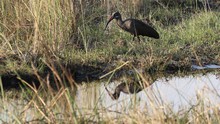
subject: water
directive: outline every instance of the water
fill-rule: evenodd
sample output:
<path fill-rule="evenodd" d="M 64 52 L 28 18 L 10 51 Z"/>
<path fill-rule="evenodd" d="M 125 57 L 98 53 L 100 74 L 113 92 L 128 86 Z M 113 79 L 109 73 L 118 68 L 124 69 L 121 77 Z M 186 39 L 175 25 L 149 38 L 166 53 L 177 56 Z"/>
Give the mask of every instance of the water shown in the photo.
<path fill-rule="evenodd" d="M 219 69 L 220 67 L 219 65 L 211 64 L 202 66 L 194 65 L 191 66 L 193 70 L 197 70 L 210 69 Z"/>
<path fill-rule="evenodd" d="M 215 105 L 220 104 L 220 78 L 218 74 L 209 74 L 203 75 L 201 74 L 193 76 L 194 75 L 182 77 L 174 77 L 166 79 L 166 78 L 157 79 L 153 84 L 139 92 L 134 94 L 129 94 L 121 93 L 117 100 L 113 100 L 105 89 L 106 82 L 92 84 L 85 86 L 86 85 L 81 86 L 77 93 L 77 101 L 82 108 L 93 108 L 98 105 L 103 108 L 113 111 L 121 112 L 122 111 L 127 111 L 134 107 L 136 108 L 140 108 L 140 110 L 147 108 L 148 109 L 152 104 L 156 107 L 160 108 L 161 107 L 168 107 L 175 112 L 177 112 L 185 108 L 190 107 L 197 104 L 199 99 L 203 99 L 210 105 Z M 114 88 L 118 86 L 122 82 L 114 81 L 106 86 L 110 92 L 114 93 Z"/>
<path fill-rule="evenodd" d="M 122 112 L 125 113 L 133 110 L 148 111 L 153 112 L 163 108 L 165 112 L 169 113 L 168 109 L 174 112 L 178 112 L 182 110 L 188 110 L 190 107 L 195 106 L 202 100 L 203 104 L 209 106 L 218 106 L 220 103 L 220 75 L 219 71 L 214 73 L 209 73 L 205 75 L 199 74 L 181 77 L 176 76 L 174 77 L 167 77 L 169 78 L 162 77 L 154 79 L 151 76 L 147 75 L 144 76 L 146 80 L 145 81 L 150 83 L 151 85 L 142 89 L 137 93 L 130 94 L 122 93 L 120 95 L 116 100 L 113 100 L 109 93 L 113 93 L 116 87 L 123 82 L 127 82 L 131 81 L 129 78 L 125 77 L 120 80 L 108 82 L 104 81 L 101 82 L 87 83 L 80 85 L 76 92 L 71 95 L 75 95 L 75 101 L 77 106 L 81 111 L 81 113 L 92 110 L 95 108 L 102 109 L 108 112 L 113 114 Z M 16 119 L 15 115 L 26 114 L 26 121 L 31 121 L 35 116 L 31 113 L 36 113 L 36 109 L 27 108 L 27 101 L 23 100 L 19 98 L 4 98 L 4 102 L 0 107 L 0 122 L 12 122 L 12 118 Z M 11 91 L 8 93 L 15 94 L 20 93 L 16 91 Z M 107 93 L 106 87 L 109 91 Z M 62 106 L 65 108 L 65 105 Z"/>

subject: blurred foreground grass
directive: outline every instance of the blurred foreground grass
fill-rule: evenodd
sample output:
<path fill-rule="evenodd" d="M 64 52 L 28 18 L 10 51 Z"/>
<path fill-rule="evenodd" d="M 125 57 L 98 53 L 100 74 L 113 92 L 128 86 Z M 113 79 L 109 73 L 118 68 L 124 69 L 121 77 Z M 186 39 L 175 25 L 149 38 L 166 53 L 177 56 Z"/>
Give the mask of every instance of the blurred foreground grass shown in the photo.
<path fill-rule="evenodd" d="M 74 102 L 74 99 L 77 86 L 75 79 L 72 77 L 77 71 L 79 75 L 84 72 L 92 73 L 94 71 L 107 72 L 113 69 L 119 69 L 120 65 L 127 64 L 129 68 L 141 68 L 148 71 L 152 70 L 157 71 L 162 71 L 172 69 L 177 70 L 190 68 L 191 64 L 203 65 L 209 63 L 220 64 L 220 15 L 217 1 L 213 3 L 206 0 L 181 1 L 170 2 L 163 0 L 158 1 L 142 0 L 138 0 L 130 1 L 126 0 L 120 1 L 114 0 L 110 1 L 102 0 L 66 0 L 62 1 L 52 0 L 0 0 L 0 75 L 3 80 L 2 74 L 14 73 L 19 75 L 23 73 L 30 75 L 35 75 L 37 80 L 41 83 L 42 87 L 38 89 L 29 85 L 29 83 L 18 76 L 18 79 L 28 87 L 21 91 L 21 96 L 15 96 L 15 100 L 18 98 L 27 100 L 27 105 L 22 107 L 22 112 L 32 108 L 37 119 L 28 121 L 26 113 L 18 114 L 8 111 L 8 115 L 14 119 L 13 123 L 39 122 L 52 123 L 118 123 L 122 122 L 133 123 L 210 123 L 219 123 L 219 108 L 215 107 L 208 109 L 214 113 L 211 115 L 205 110 L 202 102 L 196 106 L 192 106 L 190 116 L 187 112 L 182 116 L 172 113 L 168 116 L 162 111 L 156 111 L 153 116 L 148 115 L 147 112 L 135 110 L 131 113 L 121 113 L 120 119 L 111 117 L 105 108 L 99 109 L 95 107 L 85 115 L 81 111 Z M 150 24 L 159 32 L 161 38 L 157 40 L 144 37 L 140 43 L 132 41 L 132 36 L 129 34 L 120 30 L 115 23 L 110 24 L 108 31 L 104 32 L 104 27 L 110 13 L 119 10 L 123 19 L 131 17 L 146 20 L 150 20 Z M 2 105 L 3 109 L 7 104 L 8 99 L 7 94 L 4 94 L 2 85 L 1 87 Z M 62 86 L 54 93 L 50 85 Z M 66 82 L 70 83 L 72 88 L 67 88 L 63 86 Z M 188 120 L 189 115 L 192 119 Z M 48 74 L 52 72 L 52 76 Z M 49 80 L 53 77 L 53 81 Z"/>

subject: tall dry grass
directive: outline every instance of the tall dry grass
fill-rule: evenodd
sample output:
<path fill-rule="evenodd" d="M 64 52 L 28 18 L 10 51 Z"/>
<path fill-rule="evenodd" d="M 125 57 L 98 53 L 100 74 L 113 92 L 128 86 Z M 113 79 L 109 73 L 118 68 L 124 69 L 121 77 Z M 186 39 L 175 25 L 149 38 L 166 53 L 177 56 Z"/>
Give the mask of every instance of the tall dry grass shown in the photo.
<path fill-rule="evenodd" d="M 181 8 L 178 4 L 165 1 L 135 0 L 130 1 L 126 0 L 119 1 L 115 0 L 67 0 L 63 1 L 47 0 L 19 0 L 15 1 L 9 0 L 0 0 L 0 58 L 4 58 L 4 61 L 0 60 L 4 64 L 0 66 L 1 71 L 8 72 L 27 71 L 36 75 L 40 83 L 40 88 L 36 88 L 30 85 L 25 80 L 18 78 L 27 86 L 22 89 L 21 94 L 18 98 L 14 97 L 11 102 L 24 99 L 25 103 L 21 108 L 22 112 L 14 111 L 7 111 L 6 115 L 12 119 L 11 123 L 114 123 L 210 123 L 219 122 L 219 113 L 218 106 L 207 109 L 214 112 L 210 115 L 205 108 L 201 101 L 197 106 L 192 106 L 190 113 L 185 113 L 181 117 L 179 113 L 170 112 L 170 116 L 166 114 L 164 109 L 157 108 L 152 102 L 151 106 L 154 111 L 154 115 L 150 115 L 147 111 L 132 110 L 128 113 L 109 112 L 106 108 L 92 108 L 84 111 L 75 104 L 76 91 L 77 85 L 74 80 L 70 71 L 63 65 L 72 64 L 92 65 L 96 67 L 103 63 L 115 65 L 112 72 L 121 69 L 121 65 L 129 63 L 132 65 L 149 69 L 153 67 L 156 70 L 163 70 L 168 64 L 179 63 L 176 65 L 185 66 L 191 64 L 191 58 L 200 63 L 205 59 L 219 63 L 219 30 L 220 26 L 219 19 L 219 13 L 208 8 L 200 9 L 196 4 L 189 2 L 185 3 L 189 7 L 195 7 L 195 9 L 189 10 L 185 8 Z M 108 32 L 103 32 L 104 25 L 108 17 L 112 12 L 119 10 L 123 15 L 123 19 L 131 17 L 142 19 L 148 18 L 161 35 L 161 39 L 157 41 L 150 39 L 145 39 L 140 45 L 135 42 L 130 42 L 130 35 L 122 32 L 112 23 Z M 5 110 L 10 99 L 5 93 L 2 85 L 0 85 L 3 106 L 0 106 Z M 43 77 L 39 73 L 42 69 L 43 73 L 46 66 L 51 73 Z M 33 113 L 33 118 L 28 121 L 30 109 Z M 208 1 L 204 0 L 201 3 L 206 7 Z M 56 92 L 50 85 L 55 85 Z M 119 116 L 115 118 L 112 114 Z M 71 88 L 65 87 L 70 85 Z M 168 106 L 161 106 L 166 108 Z"/>

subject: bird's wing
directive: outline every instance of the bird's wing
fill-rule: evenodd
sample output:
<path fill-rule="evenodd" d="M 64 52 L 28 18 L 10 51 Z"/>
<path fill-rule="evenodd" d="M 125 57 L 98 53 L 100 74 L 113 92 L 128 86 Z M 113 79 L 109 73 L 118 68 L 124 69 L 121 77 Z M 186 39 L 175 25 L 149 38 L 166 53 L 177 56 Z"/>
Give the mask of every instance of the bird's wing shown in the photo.
<path fill-rule="evenodd" d="M 154 30 L 152 27 L 145 23 L 139 20 L 135 20 L 133 21 L 134 23 L 133 24 L 139 32 L 140 34 L 144 32 L 148 32 L 149 31 Z"/>
<path fill-rule="evenodd" d="M 159 35 L 157 31 L 149 25 L 148 24 L 143 22 L 139 20 L 134 19 L 136 20 L 132 21 L 133 23 L 133 24 L 138 32 L 137 31 L 138 35 L 148 36 L 151 37 L 155 37 L 155 38 L 159 37 Z"/>

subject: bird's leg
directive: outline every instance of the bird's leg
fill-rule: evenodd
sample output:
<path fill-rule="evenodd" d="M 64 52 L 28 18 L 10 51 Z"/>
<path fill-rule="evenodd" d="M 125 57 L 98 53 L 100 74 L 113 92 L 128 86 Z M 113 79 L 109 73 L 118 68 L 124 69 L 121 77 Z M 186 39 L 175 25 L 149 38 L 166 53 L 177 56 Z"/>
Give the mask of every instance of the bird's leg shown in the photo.
<path fill-rule="evenodd" d="M 137 36 L 139 42 L 140 42 L 140 38 L 141 37 Z"/>
<path fill-rule="evenodd" d="M 133 39 L 134 42 L 136 36 L 134 34 Z"/>

